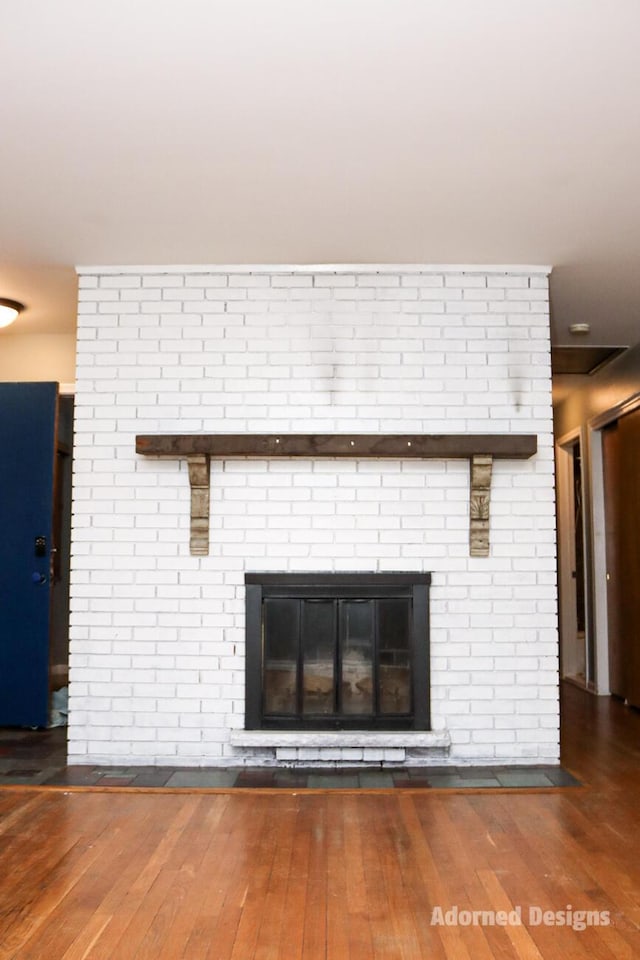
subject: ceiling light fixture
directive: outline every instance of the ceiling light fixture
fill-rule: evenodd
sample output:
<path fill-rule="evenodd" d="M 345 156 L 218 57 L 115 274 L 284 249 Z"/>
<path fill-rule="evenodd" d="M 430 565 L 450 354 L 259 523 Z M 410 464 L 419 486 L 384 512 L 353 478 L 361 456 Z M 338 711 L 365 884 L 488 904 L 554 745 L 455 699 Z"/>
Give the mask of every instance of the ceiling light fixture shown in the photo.
<path fill-rule="evenodd" d="M 25 308 L 23 304 L 19 302 L 10 299 L 0 298 L 0 328 L 8 326 L 15 321 L 17 317 Z"/>
<path fill-rule="evenodd" d="M 589 323 L 574 323 L 569 326 L 569 330 L 571 334 L 576 335 L 586 335 L 590 333 L 590 327 Z"/>

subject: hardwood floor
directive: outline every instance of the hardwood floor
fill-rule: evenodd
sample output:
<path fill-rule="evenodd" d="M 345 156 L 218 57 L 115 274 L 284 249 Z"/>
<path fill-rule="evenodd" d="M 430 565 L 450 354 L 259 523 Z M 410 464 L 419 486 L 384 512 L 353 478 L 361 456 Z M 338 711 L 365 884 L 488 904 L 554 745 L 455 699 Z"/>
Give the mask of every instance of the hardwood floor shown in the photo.
<path fill-rule="evenodd" d="M 390 960 L 516 958 L 633 958 L 640 955 L 640 859 L 638 849 L 640 778 L 640 713 L 569 687 L 564 692 L 564 762 L 588 786 L 544 793 L 403 791 L 327 793 L 236 791 L 227 793 L 89 792 L 8 788 L 0 791 L 0 960 L 225 960 L 317 960 Z M 432 923 L 455 906 L 460 911 L 522 911 L 522 925 L 448 925 Z M 580 928 L 530 923 L 529 908 L 565 912 L 564 920 L 575 920 L 577 910 L 608 911 L 610 924 Z"/>

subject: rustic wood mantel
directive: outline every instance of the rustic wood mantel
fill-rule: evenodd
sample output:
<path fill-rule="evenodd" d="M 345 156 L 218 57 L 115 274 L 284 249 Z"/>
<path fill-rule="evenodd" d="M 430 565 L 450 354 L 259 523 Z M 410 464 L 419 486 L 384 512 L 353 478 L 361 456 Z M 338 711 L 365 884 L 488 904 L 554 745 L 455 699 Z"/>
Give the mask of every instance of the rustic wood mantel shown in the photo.
<path fill-rule="evenodd" d="M 145 455 L 187 459 L 191 492 L 191 525 L 190 548 L 193 555 L 207 555 L 209 551 L 210 458 L 227 459 L 237 457 L 265 458 L 280 457 L 287 458 L 468 459 L 470 464 L 470 556 L 488 556 L 491 472 L 494 459 L 528 459 L 537 452 L 537 436 L 528 434 L 399 435 L 359 434 L 193 434 L 167 435 L 157 434 L 136 436 L 136 452 Z"/>

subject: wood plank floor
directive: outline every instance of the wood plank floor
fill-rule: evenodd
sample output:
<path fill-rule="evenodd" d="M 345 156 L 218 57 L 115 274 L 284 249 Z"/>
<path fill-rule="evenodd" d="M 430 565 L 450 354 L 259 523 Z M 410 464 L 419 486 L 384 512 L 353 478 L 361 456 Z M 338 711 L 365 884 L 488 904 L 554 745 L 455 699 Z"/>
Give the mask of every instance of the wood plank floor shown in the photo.
<path fill-rule="evenodd" d="M 0 791 L 0 960 L 225 960 L 378 960 L 552 958 L 624 960 L 640 956 L 640 859 L 638 847 L 640 780 L 640 713 L 568 687 L 563 702 L 564 763 L 589 786 L 548 793 L 453 793 L 422 791 L 296 793 L 237 791 L 226 794 L 97 793 L 9 788 Z M 444 925 L 431 922 L 454 907 L 461 911 L 522 911 L 522 925 Z M 610 924 L 580 928 L 530 923 L 529 908 L 576 914 L 580 910 L 609 913 Z"/>

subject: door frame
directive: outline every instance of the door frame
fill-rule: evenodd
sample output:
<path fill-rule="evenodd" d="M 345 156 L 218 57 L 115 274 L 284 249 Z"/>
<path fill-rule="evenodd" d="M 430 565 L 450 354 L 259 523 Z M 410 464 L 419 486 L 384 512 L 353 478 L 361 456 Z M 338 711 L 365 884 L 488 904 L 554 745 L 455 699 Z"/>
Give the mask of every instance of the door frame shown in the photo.
<path fill-rule="evenodd" d="M 591 571 L 596 649 L 597 672 L 600 679 L 598 693 L 609 694 L 609 657 L 606 534 L 605 511 L 605 491 L 602 431 L 613 422 L 640 408 L 640 393 L 636 393 L 586 422 L 590 455 L 591 491 L 589 516 L 591 532 Z"/>
<path fill-rule="evenodd" d="M 5 466 L 6 471 L 7 496 L 3 498 L 3 521 L 6 525 L 3 547 L 3 561 L 6 565 L 3 586 L 2 645 L 3 676 L 2 689 L 2 723 L 14 727 L 47 727 L 50 718 L 52 611 L 52 565 L 54 554 L 54 511 L 57 465 L 59 400 L 59 382 L 49 380 L 14 380 L 1 382 L 3 401 L 3 440 L 10 444 Z"/>
<path fill-rule="evenodd" d="M 556 441 L 556 460 L 558 544 L 559 616 L 560 640 L 560 664 L 562 677 L 596 693 L 597 685 L 596 678 L 589 675 L 588 645 L 593 642 L 593 635 L 587 570 L 588 560 L 586 528 L 587 520 L 584 496 L 586 477 L 583 430 L 577 428 L 564 435 Z M 575 571 L 576 565 L 575 534 L 574 449 L 577 444 L 580 450 L 583 497 L 583 555 L 585 559 L 585 632 L 583 657 L 577 657 L 577 604 Z M 578 658 L 584 661 L 584 684 L 577 677 Z"/>
<path fill-rule="evenodd" d="M 65 584 L 56 581 L 52 583 L 50 645 L 50 686 L 52 690 L 56 690 L 62 685 L 68 685 L 69 665 L 69 624 L 70 576 L 67 570 Z M 54 476 L 54 504 L 57 500 L 59 487 L 63 479 L 59 473 L 61 464 L 59 458 L 61 453 L 70 458 L 73 464 L 73 436 L 69 448 L 62 450 L 59 434 L 56 446 L 56 462 Z M 59 653 L 56 649 L 55 631 L 63 622 L 66 632 L 66 655 L 60 659 Z M 60 598 L 55 596 L 55 591 L 65 590 L 66 618 L 56 622 L 53 603 L 61 602 Z M 60 383 L 58 391 L 58 414 L 60 407 L 60 401 L 66 398 L 75 398 L 76 387 L 74 383 Z M 71 465 L 71 471 L 68 477 L 68 482 L 65 486 L 64 498 L 70 522 L 72 507 L 72 488 L 73 478 Z M 61 551 L 61 542 L 56 542 L 56 551 Z M 70 550 L 70 528 L 68 534 L 68 550 Z M 59 563 L 61 553 L 57 554 Z"/>

